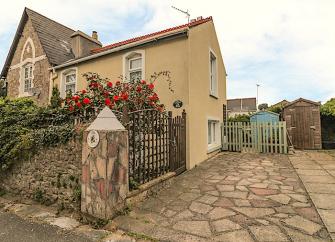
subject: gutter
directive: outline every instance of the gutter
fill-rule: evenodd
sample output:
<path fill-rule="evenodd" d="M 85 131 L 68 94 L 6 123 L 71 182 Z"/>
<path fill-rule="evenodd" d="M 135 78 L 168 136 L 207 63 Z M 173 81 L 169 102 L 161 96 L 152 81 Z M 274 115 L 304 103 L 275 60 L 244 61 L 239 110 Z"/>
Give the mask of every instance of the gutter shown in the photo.
<path fill-rule="evenodd" d="M 62 68 L 80 63 L 103 56 L 120 51 L 127 49 L 144 45 L 149 44 L 153 42 L 157 42 L 157 41 L 181 35 L 188 35 L 189 28 L 174 32 L 173 33 L 151 39 L 138 42 L 131 43 L 123 46 L 118 47 L 108 50 L 98 53 L 94 54 L 74 60 L 68 62 L 54 67 L 53 68 L 49 68 L 49 70 L 57 70 Z"/>

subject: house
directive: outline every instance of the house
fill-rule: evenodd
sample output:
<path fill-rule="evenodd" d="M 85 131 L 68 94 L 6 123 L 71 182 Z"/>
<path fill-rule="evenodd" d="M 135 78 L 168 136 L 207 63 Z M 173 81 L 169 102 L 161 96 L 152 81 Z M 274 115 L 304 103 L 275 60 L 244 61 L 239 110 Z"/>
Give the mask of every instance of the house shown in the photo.
<path fill-rule="evenodd" d="M 256 100 L 256 98 L 237 98 L 235 99 L 228 99 L 227 102 L 227 111 L 228 117 L 234 117 L 238 115 L 248 115 L 257 111 Z"/>
<path fill-rule="evenodd" d="M 90 36 L 80 31 L 75 31 L 26 8 L 24 12 L 4 67 L 1 74 L 8 82 L 8 97 L 15 97 L 30 96 L 42 105 L 47 103 L 50 98 L 52 86 L 57 86 L 60 90 L 61 96 L 65 97 L 66 92 L 70 90 L 74 92 L 82 90 L 87 84 L 83 74 L 89 72 L 95 72 L 116 81 L 121 75 L 130 79 L 134 77 L 141 79 L 149 79 L 154 72 L 169 71 L 171 75 L 173 92 L 169 92 L 169 83 L 163 80 L 158 80 L 155 84 L 156 89 L 162 103 L 176 115 L 181 113 L 184 108 L 187 114 L 187 168 L 191 168 L 212 155 L 221 148 L 220 125 L 223 119 L 223 108 L 226 103 L 226 72 L 212 17 L 192 19 L 189 23 L 105 46 L 100 43 L 96 31 Z M 173 103 L 179 99 L 184 105 L 179 109 L 173 108 Z"/>

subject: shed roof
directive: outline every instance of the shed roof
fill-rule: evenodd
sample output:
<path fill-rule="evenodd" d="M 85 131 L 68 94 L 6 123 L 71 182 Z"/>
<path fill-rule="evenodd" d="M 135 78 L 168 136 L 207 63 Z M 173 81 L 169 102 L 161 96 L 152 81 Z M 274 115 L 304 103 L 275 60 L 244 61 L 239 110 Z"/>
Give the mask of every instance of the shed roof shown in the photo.
<path fill-rule="evenodd" d="M 254 116 L 261 113 L 265 113 L 277 116 L 279 116 L 279 114 L 277 113 L 266 110 L 262 110 L 260 111 L 259 111 L 250 115 L 251 116 L 249 117 Z"/>
<path fill-rule="evenodd" d="M 286 108 L 293 105 L 294 104 L 296 104 L 298 102 L 304 102 L 309 103 L 313 105 L 319 106 L 321 105 L 320 102 L 316 102 L 306 99 L 302 98 L 298 98 L 300 99 L 297 99 L 291 102 L 284 106 L 284 108 Z"/>

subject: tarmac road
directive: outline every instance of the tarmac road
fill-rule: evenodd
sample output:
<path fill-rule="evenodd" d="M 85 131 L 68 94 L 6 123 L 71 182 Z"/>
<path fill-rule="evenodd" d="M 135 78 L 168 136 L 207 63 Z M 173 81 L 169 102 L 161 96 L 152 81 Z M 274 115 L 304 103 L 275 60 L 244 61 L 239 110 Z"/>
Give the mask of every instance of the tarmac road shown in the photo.
<path fill-rule="evenodd" d="M 92 242 L 92 240 L 82 236 L 73 233 L 62 230 L 57 227 L 45 224 L 40 224 L 28 221 L 21 218 L 13 214 L 1 211 L 0 212 L 0 241 L 3 242 Z"/>

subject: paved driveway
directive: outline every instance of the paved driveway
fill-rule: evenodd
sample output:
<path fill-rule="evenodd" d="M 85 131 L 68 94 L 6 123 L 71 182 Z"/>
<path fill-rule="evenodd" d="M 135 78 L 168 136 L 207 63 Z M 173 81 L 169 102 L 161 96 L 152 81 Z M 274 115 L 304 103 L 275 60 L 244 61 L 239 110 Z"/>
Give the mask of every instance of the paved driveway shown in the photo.
<path fill-rule="evenodd" d="M 218 156 L 177 177 L 171 187 L 162 191 L 154 197 L 150 198 L 133 209 L 130 215 L 117 217 L 115 221 L 120 228 L 161 240 L 170 241 L 241 241 L 245 242 L 258 241 L 331 241 L 330 235 L 319 216 L 296 172 L 285 155 L 267 155 L 228 153 L 223 153 Z"/>

